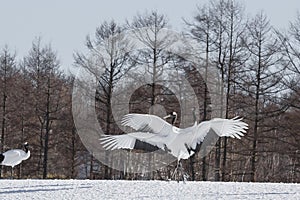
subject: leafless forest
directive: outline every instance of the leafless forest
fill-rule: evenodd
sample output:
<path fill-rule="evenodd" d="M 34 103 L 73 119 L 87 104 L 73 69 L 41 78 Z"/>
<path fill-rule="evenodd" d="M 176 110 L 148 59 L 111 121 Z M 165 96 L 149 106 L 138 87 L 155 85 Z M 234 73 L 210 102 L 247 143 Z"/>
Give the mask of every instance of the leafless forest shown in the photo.
<path fill-rule="evenodd" d="M 176 98 L 173 92 L 165 86 L 162 74 L 169 71 L 168 77 L 176 82 L 178 76 L 185 76 L 194 90 L 199 102 L 197 113 L 198 122 L 212 118 L 210 102 L 212 97 L 206 87 L 209 77 L 201 76 L 197 71 L 206 71 L 216 67 L 223 85 L 220 91 L 224 94 L 222 115 L 228 119 L 239 115 L 250 125 L 247 134 L 241 140 L 221 138 L 210 153 L 203 157 L 198 153 L 183 162 L 183 166 L 190 176 L 190 180 L 277 182 L 300 182 L 300 21 L 300 14 L 291 22 L 286 30 L 279 30 L 272 26 L 264 11 L 250 17 L 241 3 L 228 0 L 215 0 L 206 5 L 196 7 L 191 20 L 182 20 L 184 27 L 181 34 L 194 42 L 198 48 L 192 53 L 197 62 L 193 64 L 186 62 L 182 56 L 175 55 L 167 51 L 167 46 L 175 40 L 170 37 L 160 39 L 156 37 L 162 29 L 172 29 L 167 16 L 156 11 L 149 11 L 135 16 L 121 24 L 114 21 L 101 22 L 94 33 L 86 37 L 86 49 L 74 53 L 74 68 L 94 72 L 101 69 L 104 73 L 97 77 L 98 87 L 95 95 L 96 103 L 95 107 L 99 123 L 106 134 L 123 134 L 114 121 L 112 106 L 113 94 L 122 95 L 128 86 L 121 88 L 118 81 L 130 74 L 131 80 L 142 75 L 133 75 L 140 73 L 139 66 L 146 66 L 146 73 L 153 79 L 153 84 L 146 84 L 134 91 L 129 102 L 130 112 L 159 114 L 160 109 L 156 109 L 155 105 L 162 105 L 167 112 L 175 111 L 180 114 L 181 99 Z M 1 129 L 0 144 L 0 152 L 15 148 L 21 148 L 21 144 L 28 141 L 31 152 L 30 159 L 15 167 L 15 178 L 66 178 L 163 180 L 170 177 L 170 171 L 174 169 L 176 162 L 165 168 L 144 174 L 131 173 L 112 169 L 102 164 L 83 145 L 73 122 L 72 103 L 72 92 L 74 77 L 71 73 L 63 73 L 57 53 L 51 46 L 43 44 L 42 37 L 33 39 L 31 50 L 20 61 L 16 59 L 16 53 L 5 44 L 1 44 L 0 61 L 0 125 Z M 144 37 L 136 32 L 136 39 L 146 44 L 146 48 L 137 51 L 128 39 L 121 34 L 128 30 L 137 29 L 149 26 L 153 37 Z M 10 167 L 1 166 L 0 171 L 1 178 L 10 177 Z M 184 85 L 178 82 L 177 92 L 186 98 Z M 102 62 L 104 55 L 109 58 L 109 62 Z M 191 53 L 183 49 L 182 55 Z M 185 105 L 191 110 L 195 105 Z"/>

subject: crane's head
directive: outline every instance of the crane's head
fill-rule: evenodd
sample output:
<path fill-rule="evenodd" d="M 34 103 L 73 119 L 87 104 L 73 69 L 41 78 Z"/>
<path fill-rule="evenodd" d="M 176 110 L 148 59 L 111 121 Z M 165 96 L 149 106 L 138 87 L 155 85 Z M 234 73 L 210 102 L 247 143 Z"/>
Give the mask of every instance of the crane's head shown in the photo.
<path fill-rule="evenodd" d="M 28 152 L 28 146 L 29 146 L 28 142 L 25 142 L 23 145 L 24 148 L 26 153 Z"/>
<path fill-rule="evenodd" d="M 172 125 L 174 125 L 176 120 L 177 120 L 177 113 L 173 111 L 174 112 L 172 112 L 166 116 L 162 118 L 166 119 L 165 120 L 169 118 L 172 118 Z"/>
<path fill-rule="evenodd" d="M 169 113 L 167 116 L 163 117 L 165 119 L 177 117 L 177 113 L 173 111 L 174 112 Z"/>

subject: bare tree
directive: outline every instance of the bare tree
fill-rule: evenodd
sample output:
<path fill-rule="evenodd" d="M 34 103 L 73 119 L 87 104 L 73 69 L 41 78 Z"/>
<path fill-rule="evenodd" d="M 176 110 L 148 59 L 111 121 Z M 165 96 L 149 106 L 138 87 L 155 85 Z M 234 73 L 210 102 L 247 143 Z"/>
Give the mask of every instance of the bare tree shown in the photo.
<path fill-rule="evenodd" d="M 166 67 L 166 65 L 169 61 L 168 54 L 167 56 L 166 48 L 171 45 L 173 41 L 168 35 L 164 35 L 164 31 L 168 26 L 168 22 L 166 16 L 155 11 L 151 11 L 151 12 L 143 14 L 144 15 L 139 14 L 133 18 L 132 22 L 127 22 L 128 27 L 133 30 L 133 33 L 136 39 L 144 45 L 144 49 L 138 51 L 138 57 L 136 57 L 136 62 L 145 67 L 145 74 L 151 77 L 153 83 L 149 84 L 145 84 L 146 93 L 150 95 L 150 98 L 148 95 L 144 95 L 142 102 L 143 102 L 144 108 L 148 108 L 149 114 L 155 114 L 154 106 L 159 99 L 158 97 L 161 92 L 162 94 L 162 87 L 159 85 L 162 84 L 162 77 L 163 71 Z M 154 174 L 149 172 L 149 179 L 154 179 Z M 149 165 L 151 166 L 150 162 L 153 158 L 151 154 L 149 154 Z"/>
<path fill-rule="evenodd" d="M 115 86 L 122 77 L 134 66 L 134 62 L 131 62 L 130 53 L 132 46 L 124 33 L 124 28 L 113 21 L 102 23 L 96 30 L 95 35 L 95 39 L 91 39 L 88 35 L 86 42 L 86 46 L 90 52 L 86 55 L 77 52 L 74 57 L 76 65 L 77 66 L 90 72 L 96 77 L 98 84 L 96 99 L 97 99 L 98 113 L 101 125 L 105 127 L 105 134 L 119 134 L 120 130 L 116 130 L 112 125 L 115 124 L 112 114 L 112 97 Z M 111 171 L 106 165 L 104 168 L 104 178 L 107 179 L 111 178 Z M 101 75 L 94 72 L 101 70 L 104 72 Z M 107 155 L 110 152 L 106 152 Z"/>
<path fill-rule="evenodd" d="M 248 117 L 253 123 L 253 132 L 251 152 L 251 176 L 250 181 L 256 181 L 258 152 L 258 141 L 263 131 L 264 118 L 269 117 L 281 111 L 281 109 L 269 110 L 269 103 L 276 99 L 276 95 L 284 89 L 281 86 L 281 79 L 284 67 L 277 63 L 282 58 L 278 53 L 280 50 L 281 46 L 272 33 L 272 28 L 265 14 L 262 12 L 255 16 L 255 17 L 248 25 L 249 36 L 246 44 L 250 54 L 250 58 L 247 62 L 247 73 L 244 77 L 244 86 L 246 86 L 248 94 L 254 100 L 247 103 L 248 106 L 247 111 Z"/>
<path fill-rule="evenodd" d="M 17 84 L 15 84 L 15 80 L 17 76 L 18 71 L 16 67 L 15 54 L 11 53 L 7 46 L 5 46 L 2 50 L 0 54 L 0 76 L 1 80 L 0 84 L 1 96 L 1 135 L 0 139 L 1 143 L 0 144 L 1 146 L 0 151 L 7 150 L 3 147 L 7 146 L 11 146 L 10 145 L 17 141 L 12 141 L 12 140 L 11 136 L 9 136 L 7 128 L 9 125 L 13 126 L 13 121 L 14 119 L 11 113 L 13 108 L 17 103 L 16 98 L 15 100 L 14 95 L 15 89 L 11 89 Z M 2 170 L 2 166 L 0 166 L 0 178 Z"/>
<path fill-rule="evenodd" d="M 50 45 L 48 46 L 42 47 L 41 38 L 37 38 L 33 43 L 29 55 L 24 58 L 24 62 L 23 64 L 31 81 L 33 86 L 34 100 L 32 105 L 35 109 L 35 115 L 37 118 L 39 123 L 38 127 L 40 138 L 39 140 L 40 144 L 40 153 L 39 162 L 42 167 L 42 177 L 46 179 L 48 174 L 49 144 L 49 138 L 53 131 L 53 126 L 57 118 L 57 114 L 62 110 L 61 97 L 62 87 L 59 78 L 61 77 L 61 73 L 59 70 L 59 62 L 57 58 L 56 54 L 52 49 Z"/>
<path fill-rule="evenodd" d="M 300 89 L 299 85 L 300 75 L 300 51 L 299 47 L 300 41 L 300 13 L 297 13 L 297 17 L 294 21 L 290 23 L 290 26 L 287 32 L 276 30 L 276 34 L 281 43 L 283 48 L 281 52 L 283 56 L 282 65 L 286 66 L 287 68 L 286 72 L 282 78 L 282 82 L 288 87 L 289 93 L 285 96 L 285 100 L 281 104 L 287 105 L 289 109 L 282 117 L 285 120 L 282 120 L 281 127 L 279 127 L 280 131 L 284 134 L 281 138 L 288 138 L 277 140 L 281 144 L 277 145 L 284 148 L 277 148 L 275 152 L 281 153 L 289 157 L 290 159 L 285 161 L 284 169 L 277 168 L 281 173 L 285 176 L 278 179 L 289 179 L 293 181 L 296 181 L 297 174 L 299 174 L 299 170 L 296 170 L 299 165 L 299 135 L 294 131 L 297 130 L 297 113 L 300 108 Z"/>
<path fill-rule="evenodd" d="M 204 59 L 205 64 L 204 64 L 206 71 L 213 65 L 217 67 L 220 71 L 222 83 L 224 84 L 221 88 L 221 97 L 225 97 L 225 99 L 221 98 L 221 117 L 225 117 L 227 118 L 235 114 L 232 98 L 235 92 L 235 78 L 242 69 L 241 69 L 246 60 L 245 53 L 245 49 L 242 45 L 241 40 L 246 28 L 246 24 L 244 18 L 244 9 L 242 4 L 233 1 L 220 0 L 216 1 L 212 1 L 207 7 L 206 5 L 199 9 L 198 13 L 194 18 L 194 23 L 188 23 L 192 35 L 199 43 L 202 50 L 199 51 L 200 56 Z M 215 159 L 215 180 L 220 180 L 220 175 L 222 174 L 221 179 L 225 180 L 226 171 L 227 149 L 227 137 L 219 140 L 216 146 Z M 203 159 L 204 164 L 203 167 L 205 166 L 205 160 Z M 223 140 L 223 146 L 221 142 Z M 223 155 L 221 154 L 223 149 Z"/>
<path fill-rule="evenodd" d="M 129 27 L 134 30 L 135 37 L 145 45 L 145 50 L 139 52 L 140 54 L 138 58 L 138 63 L 145 64 L 147 65 L 147 72 L 152 76 L 151 95 L 150 106 L 153 106 L 155 104 L 157 92 L 156 87 L 162 74 L 162 71 L 168 61 L 169 60 L 162 58 L 165 56 L 165 52 L 163 51 L 166 47 L 170 45 L 170 40 L 167 39 L 168 36 L 163 36 L 163 38 L 159 36 L 159 35 L 164 29 L 168 27 L 168 24 L 166 16 L 158 13 L 157 11 L 153 11 L 150 13 L 146 13 L 143 15 L 138 14 L 132 21 L 131 23 L 127 22 Z M 150 113 L 153 113 L 153 110 L 150 110 Z"/>
<path fill-rule="evenodd" d="M 289 29 L 287 33 L 277 30 L 276 31 L 277 36 L 283 46 L 282 51 L 283 57 L 284 55 L 282 64 L 287 66 L 288 70 L 286 76 L 284 77 L 285 83 L 292 91 L 293 95 L 291 96 L 289 100 L 290 106 L 294 107 L 295 108 L 300 109 L 299 103 L 300 105 L 299 98 L 300 97 L 299 90 L 299 85 L 298 83 L 300 79 L 300 51 L 299 47 L 300 43 L 300 13 L 298 13 L 295 21 L 291 23 Z"/>

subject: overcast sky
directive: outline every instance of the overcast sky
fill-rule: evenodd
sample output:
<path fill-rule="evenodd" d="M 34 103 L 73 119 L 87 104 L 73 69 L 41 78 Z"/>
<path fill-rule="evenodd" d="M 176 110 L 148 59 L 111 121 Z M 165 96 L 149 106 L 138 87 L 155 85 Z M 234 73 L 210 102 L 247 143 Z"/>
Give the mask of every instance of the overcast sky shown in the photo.
<path fill-rule="evenodd" d="M 147 10 L 157 10 L 161 13 L 166 14 L 170 23 L 177 31 L 183 27 L 182 18 L 190 19 L 196 11 L 196 5 L 202 5 L 209 0 L 46 0 L 0 0 L 0 26 L 0 48 L 7 44 L 11 50 L 16 51 L 19 59 L 26 55 L 30 48 L 33 40 L 37 36 L 41 36 L 44 44 L 51 43 L 53 49 L 57 51 L 60 60 L 64 67 L 72 65 L 73 59 L 72 55 L 75 50 L 83 51 L 85 37 L 89 34 L 93 34 L 95 30 L 103 21 L 113 19 L 121 23 L 127 19 L 129 20 L 138 13 L 143 13 Z M 238 0 L 245 3 L 247 13 L 252 15 L 263 9 L 270 19 L 272 24 L 277 27 L 282 28 L 288 27 L 288 23 L 295 19 L 297 11 L 300 10 L 300 0 L 290 0 L 286 1 L 280 0 Z"/>

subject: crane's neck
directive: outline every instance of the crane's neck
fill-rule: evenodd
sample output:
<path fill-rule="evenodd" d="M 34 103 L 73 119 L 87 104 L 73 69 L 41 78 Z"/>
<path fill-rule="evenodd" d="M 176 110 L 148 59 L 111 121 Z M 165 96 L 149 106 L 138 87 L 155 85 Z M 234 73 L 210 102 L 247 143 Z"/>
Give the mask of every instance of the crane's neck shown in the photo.
<path fill-rule="evenodd" d="M 28 159 L 30 156 L 30 151 L 28 150 L 27 149 L 25 157 L 22 159 L 24 160 Z"/>
<path fill-rule="evenodd" d="M 177 119 L 177 114 L 176 114 L 174 116 L 173 114 L 172 122 L 173 127 L 174 126 Z"/>
<path fill-rule="evenodd" d="M 25 153 L 29 153 L 28 152 L 30 153 L 27 145 L 24 145 Z"/>
<path fill-rule="evenodd" d="M 195 123 L 197 122 L 196 111 L 196 109 L 194 107 L 192 114 L 193 112 L 193 119 Z"/>

